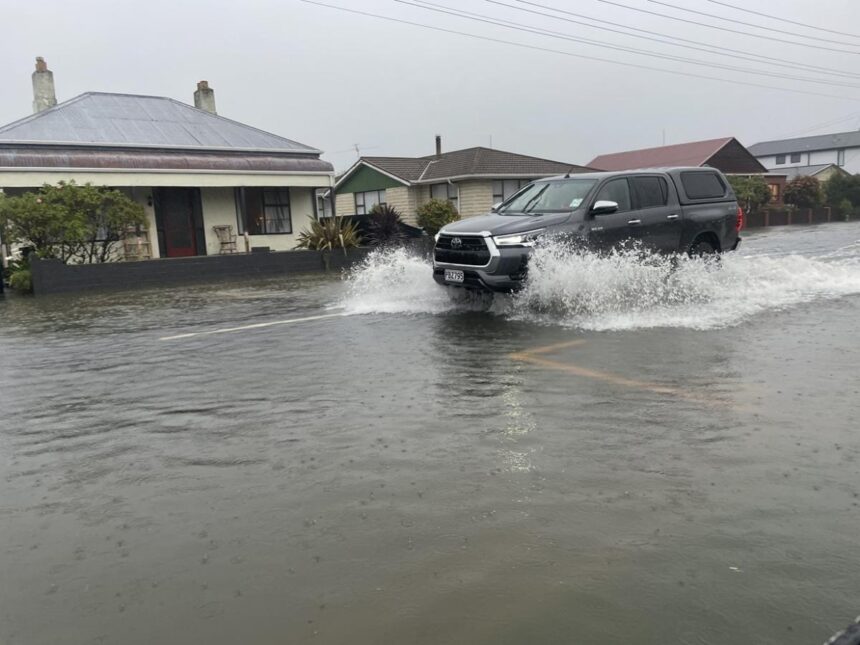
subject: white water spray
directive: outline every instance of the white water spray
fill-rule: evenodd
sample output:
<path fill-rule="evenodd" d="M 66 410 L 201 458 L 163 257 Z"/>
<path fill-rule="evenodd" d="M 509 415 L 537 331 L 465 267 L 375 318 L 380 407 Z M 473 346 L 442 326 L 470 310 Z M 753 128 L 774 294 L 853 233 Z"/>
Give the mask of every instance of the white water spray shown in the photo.
<path fill-rule="evenodd" d="M 433 281 L 431 262 L 401 250 L 373 254 L 348 276 L 348 294 L 342 304 L 349 313 L 447 314 L 483 308 L 493 314 L 520 320 L 594 330 L 624 330 L 658 327 L 709 329 L 734 325 L 760 313 L 784 309 L 820 299 L 836 298 L 860 293 L 860 250 L 855 243 L 815 257 L 799 255 L 744 255 L 739 253 L 725 254 L 719 262 L 681 257 L 644 256 L 635 250 L 604 255 L 572 250 L 561 245 L 549 244 L 535 250 L 530 261 L 529 276 L 524 290 L 512 296 L 450 298 L 449 292 L 460 293 L 440 286 Z"/>

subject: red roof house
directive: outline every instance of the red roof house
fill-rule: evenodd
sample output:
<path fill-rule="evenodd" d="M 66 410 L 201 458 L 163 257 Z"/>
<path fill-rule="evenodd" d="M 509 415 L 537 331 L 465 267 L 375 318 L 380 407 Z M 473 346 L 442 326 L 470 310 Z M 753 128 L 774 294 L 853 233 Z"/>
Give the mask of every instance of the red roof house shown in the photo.
<path fill-rule="evenodd" d="M 766 168 L 741 144 L 733 137 L 721 138 L 601 155 L 591 160 L 587 166 L 607 171 L 615 171 L 645 168 L 684 166 L 707 166 L 716 168 L 726 173 L 741 174 L 750 174 L 767 173 Z"/>

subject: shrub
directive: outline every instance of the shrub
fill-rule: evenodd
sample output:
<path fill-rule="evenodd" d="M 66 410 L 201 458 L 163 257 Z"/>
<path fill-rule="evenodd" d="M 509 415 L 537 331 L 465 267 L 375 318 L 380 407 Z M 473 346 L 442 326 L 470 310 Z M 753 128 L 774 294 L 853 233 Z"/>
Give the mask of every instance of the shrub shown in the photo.
<path fill-rule="evenodd" d="M 429 235 L 433 236 L 442 228 L 447 224 L 461 219 L 454 205 L 449 200 L 431 199 L 417 209 L 417 219 L 418 223 Z"/>
<path fill-rule="evenodd" d="M 405 237 L 402 227 L 402 220 L 398 211 L 393 207 L 386 204 L 377 204 L 371 211 L 369 216 L 367 241 L 372 246 L 380 246 L 396 244 L 402 241 Z"/>
<path fill-rule="evenodd" d="M 729 181 L 735 193 L 739 203 L 747 214 L 755 213 L 771 200 L 771 193 L 769 187 L 762 177 L 758 176 L 747 177 L 741 176 L 730 176 Z"/>
<path fill-rule="evenodd" d="M 787 183 L 783 195 L 783 201 L 788 204 L 803 208 L 811 208 L 819 205 L 822 200 L 821 187 L 819 182 L 815 177 L 800 176 Z"/>
<path fill-rule="evenodd" d="M 844 200 L 848 200 L 853 206 L 860 205 L 860 175 L 847 175 L 840 173 L 832 175 L 823 185 L 824 192 L 826 196 L 827 201 L 830 205 L 841 204 Z"/>
<path fill-rule="evenodd" d="M 844 217 L 847 221 L 852 213 L 854 208 L 852 202 L 847 199 L 842 199 L 837 206 L 839 214 Z"/>
<path fill-rule="evenodd" d="M 72 260 L 83 263 L 102 263 L 118 259 L 117 251 L 128 229 L 148 226 L 143 207 L 118 190 L 93 186 L 89 184 L 78 185 L 73 182 L 60 182 L 57 186 L 46 185 L 34 192 L 29 192 L 17 197 L 7 197 L 0 201 L 0 225 L 8 242 L 31 245 L 39 257 L 61 259 L 64 263 Z"/>
<path fill-rule="evenodd" d="M 330 251 L 337 248 L 344 249 L 358 247 L 361 241 L 356 224 L 341 217 L 330 217 L 322 219 L 316 219 L 309 216 L 310 226 L 299 234 L 296 249 L 326 250 Z"/>
<path fill-rule="evenodd" d="M 22 269 L 24 268 L 10 272 L 9 285 L 12 289 L 23 292 L 28 293 L 32 292 L 32 277 L 30 269 Z"/>

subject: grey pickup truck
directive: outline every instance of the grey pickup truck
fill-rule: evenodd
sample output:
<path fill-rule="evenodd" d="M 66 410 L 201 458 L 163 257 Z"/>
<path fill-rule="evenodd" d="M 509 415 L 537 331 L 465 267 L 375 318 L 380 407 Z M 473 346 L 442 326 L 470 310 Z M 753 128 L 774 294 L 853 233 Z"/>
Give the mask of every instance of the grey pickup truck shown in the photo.
<path fill-rule="evenodd" d="M 663 169 L 578 174 L 535 181 L 504 202 L 495 205 L 491 214 L 458 221 L 444 226 L 437 236 L 434 251 L 434 280 L 443 285 L 490 291 L 512 291 L 523 285 L 531 249 L 542 238 L 559 236 L 600 252 L 634 242 L 653 252 L 668 254 L 687 253 L 693 255 L 713 254 L 736 249 L 740 242 L 739 233 L 743 225 L 743 213 L 728 181 L 719 171 L 711 168 L 671 168 Z"/>

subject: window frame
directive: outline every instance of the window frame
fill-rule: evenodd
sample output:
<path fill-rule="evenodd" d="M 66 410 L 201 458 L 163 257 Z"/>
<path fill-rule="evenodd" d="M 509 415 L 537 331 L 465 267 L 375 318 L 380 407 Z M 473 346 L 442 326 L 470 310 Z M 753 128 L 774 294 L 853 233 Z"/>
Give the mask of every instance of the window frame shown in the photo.
<path fill-rule="evenodd" d="M 316 219 L 324 219 L 331 216 L 331 209 L 332 205 L 331 200 L 331 189 L 322 188 L 314 189 L 314 213 Z M 325 192 L 329 192 L 329 197 L 325 196 Z"/>
<path fill-rule="evenodd" d="M 775 202 L 779 202 L 781 197 L 781 187 L 779 183 L 774 182 L 767 184 L 770 190 L 771 196 L 771 201 Z"/>
<path fill-rule="evenodd" d="M 373 193 L 375 193 L 377 198 L 376 205 L 383 205 L 387 204 L 386 199 L 386 189 L 378 189 L 376 190 L 362 191 L 353 193 L 354 197 L 353 204 L 354 202 L 355 215 L 367 215 L 371 212 L 366 207 L 366 195 Z M 361 208 L 363 212 L 359 212 L 359 208 Z M 359 204 L 359 195 L 361 199 Z"/>
<path fill-rule="evenodd" d="M 600 195 L 607 186 L 614 182 L 618 182 L 622 181 L 627 184 L 629 209 L 622 209 L 620 203 L 618 209 L 612 214 L 619 213 L 625 213 L 634 212 L 636 209 L 634 203 L 634 193 L 631 187 L 630 176 L 622 176 L 608 179 L 602 184 L 598 186 L 594 195 L 589 212 L 600 199 Z"/>
<path fill-rule="evenodd" d="M 243 235 L 247 232 L 249 236 L 292 235 L 294 229 L 292 221 L 292 197 L 290 187 L 286 186 L 275 187 L 263 186 L 251 186 L 247 187 L 237 187 L 234 191 L 234 198 L 236 203 L 237 229 L 239 235 Z M 249 196 L 249 189 L 253 191 L 259 191 L 260 201 L 260 212 L 262 217 L 258 232 L 250 232 L 247 221 L 248 213 L 247 207 Z M 280 231 L 269 231 L 269 219 L 266 213 L 267 207 L 283 207 L 286 206 L 286 221 L 288 230 Z M 280 194 L 286 194 L 286 202 L 267 202 L 266 193 L 276 191 Z"/>
<path fill-rule="evenodd" d="M 666 208 L 669 204 L 669 199 L 670 195 L 668 183 L 665 177 L 658 175 L 635 175 L 628 178 L 628 186 L 631 191 L 631 202 L 633 206 L 633 210 L 646 210 L 654 208 Z M 656 179 L 660 184 L 664 203 L 655 205 L 645 206 L 641 205 L 640 197 L 636 185 L 637 179 Z"/>
<path fill-rule="evenodd" d="M 459 213 L 459 185 L 453 182 L 452 183 L 444 182 L 439 182 L 441 183 L 430 184 L 429 194 L 431 199 L 441 199 L 433 196 L 433 189 L 443 186 L 445 187 L 446 198 L 445 199 L 453 204 Z M 454 194 L 452 197 L 452 191 Z"/>
<path fill-rule="evenodd" d="M 510 178 L 504 179 L 492 179 L 492 205 L 502 204 L 512 198 L 526 187 L 535 181 L 534 179 Z M 504 196 L 504 184 L 508 181 L 517 181 L 520 186 L 506 198 Z M 500 184 L 502 192 L 498 193 L 496 192 L 497 184 Z"/>
<path fill-rule="evenodd" d="M 707 170 L 700 171 L 684 171 L 680 173 L 680 180 L 686 198 L 692 201 L 701 201 L 724 200 L 729 192 L 728 182 L 724 182 L 720 174 L 716 172 Z M 685 177 L 694 175 L 710 175 L 714 177 L 722 188 L 722 193 L 719 195 L 707 196 L 694 196 L 690 194 L 688 187 L 685 181 Z"/>
<path fill-rule="evenodd" d="M 845 149 L 843 148 L 841 149 L 837 149 L 837 158 L 836 165 L 840 167 L 845 166 Z"/>
<path fill-rule="evenodd" d="M 790 153 L 789 160 L 790 163 L 801 163 L 802 155 L 802 153 L 798 152 L 794 153 Z"/>
<path fill-rule="evenodd" d="M 786 157 L 785 153 L 780 155 L 775 155 L 775 165 L 785 165 L 786 163 Z"/>

